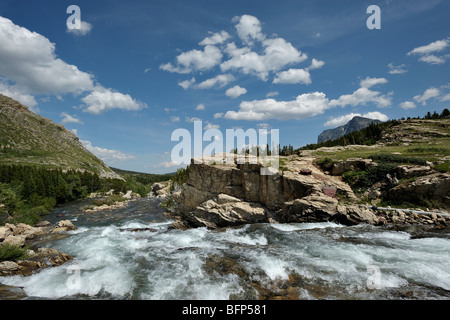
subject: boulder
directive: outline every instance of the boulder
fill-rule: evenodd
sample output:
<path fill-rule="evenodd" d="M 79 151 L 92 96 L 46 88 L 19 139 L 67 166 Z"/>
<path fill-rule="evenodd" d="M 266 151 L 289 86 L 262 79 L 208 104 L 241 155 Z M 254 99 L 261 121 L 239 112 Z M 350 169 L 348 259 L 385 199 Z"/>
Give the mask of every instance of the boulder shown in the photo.
<path fill-rule="evenodd" d="M 57 233 L 61 232 L 66 231 L 76 230 L 77 228 L 73 223 L 68 220 L 60 220 L 57 225 L 52 231 L 52 233 Z"/>
<path fill-rule="evenodd" d="M 11 229 L 7 227 L 3 226 L 4 227 L 0 227 L 0 241 L 2 241 L 7 237 L 10 235 L 14 234 L 13 233 Z"/>
<path fill-rule="evenodd" d="M 24 235 L 10 235 L 6 237 L 2 243 L 3 244 L 8 244 L 13 245 L 24 246 L 26 241 L 26 236 Z"/>
<path fill-rule="evenodd" d="M 33 239 L 36 235 L 45 234 L 44 230 L 40 227 L 33 227 L 29 225 L 22 223 L 18 223 L 20 224 L 15 225 L 13 229 L 14 236 L 15 235 L 22 235 L 26 236 L 26 239 Z"/>
<path fill-rule="evenodd" d="M 431 166 L 406 165 L 401 165 L 396 168 L 397 177 L 401 179 L 407 179 L 415 177 L 423 176 L 432 173 L 432 169 Z"/>
<path fill-rule="evenodd" d="M 4 273 L 8 273 L 12 271 L 16 271 L 20 269 L 20 266 L 16 263 L 12 261 L 2 261 L 4 262 L 0 262 L 0 274 Z"/>
<path fill-rule="evenodd" d="M 363 223 L 368 224 L 379 224 L 380 220 L 377 216 L 373 210 L 363 205 L 349 205 L 345 206 L 338 206 L 337 210 L 338 214 L 335 221 L 347 225 L 354 225 Z"/>
<path fill-rule="evenodd" d="M 284 223 L 305 222 L 323 222 L 330 221 L 337 212 L 338 200 L 322 194 L 317 194 L 304 197 L 300 199 L 295 199 L 285 203 L 281 209 L 275 213 L 277 220 Z"/>
<path fill-rule="evenodd" d="M 427 176 L 419 177 L 414 181 L 410 181 L 396 186 L 388 191 L 387 192 L 387 197 L 397 202 L 401 201 L 403 202 L 416 203 L 422 199 L 439 203 L 449 206 L 450 202 L 449 189 L 450 191 L 450 173 L 435 173 Z"/>
<path fill-rule="evenodd" d="M 335 176 L 337 176 L 341 175 L 345 172 L 348 171 L 352 171 L 365 170 L 369 167 L 372 166 L 376 166 L 377 164 L 370 159 L 354 158 L 350 158 L 348 159 L 342 162 L 342 160 L 334 163 L 331 170 L 331 174 Z"/>
<path fill-rule="evenodd" d="M 250 223 L 267 222 L 267 215 L 266 210 L 261 204 L 246 202 L 234 197 L 228 195 L 220 194 L 218 196 L 208 200 L 198 206 L 192 211 L 188 217 L 189 222 L 195 226 L 204 226 L 212 228 L 245 224 Z"/>

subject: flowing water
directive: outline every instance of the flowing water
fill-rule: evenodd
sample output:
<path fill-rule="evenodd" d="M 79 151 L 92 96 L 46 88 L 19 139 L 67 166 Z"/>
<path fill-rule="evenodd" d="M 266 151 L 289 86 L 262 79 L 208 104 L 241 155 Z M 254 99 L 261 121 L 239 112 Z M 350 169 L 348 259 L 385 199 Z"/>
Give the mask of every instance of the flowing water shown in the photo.
<path fill-rule="evenodd" d="M 64 237 L 43 239 L 40 245 L 55 248 L 75 258 L 62 266 L 46 269 L 29 277 L 0 277 L 0 283 L 22 289 L 28 299 L 180 299 L 290 299 L 450 299 L 450 233 L 449 229 L 436 231 L 415 227 L 393 228 L 362 225 L 349 227 L 331 223 L 259 224 L 216 230 L 201 228 L 182 231 L 167 228 L 171 222 L 163 216 L 156 199 L 142 199 L 131 203 L 125 208 L 91 214 L 83 213 L 80 209 L 86 202 L 77 202 L 55 209 L 47 218 L 51 223 L 63 219 L 70 219 L 79 228 Z"/>

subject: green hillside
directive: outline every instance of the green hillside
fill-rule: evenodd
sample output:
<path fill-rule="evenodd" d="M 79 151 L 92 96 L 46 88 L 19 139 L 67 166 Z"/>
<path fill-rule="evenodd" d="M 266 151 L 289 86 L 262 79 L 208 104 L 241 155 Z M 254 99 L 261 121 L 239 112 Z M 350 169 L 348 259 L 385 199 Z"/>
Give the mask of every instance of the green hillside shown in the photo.
<path fill-rule="evenodd" d="M 108 178 L 119 178 L 119 176 L 94 155 L 83 147 L 77 136 L 60 125 L 53 122 L 30 111 L 27 107 L 8 97 L 0 94 L 0 164 L 8 164 L 37 165 L 49 168 L 58 168 L 65 171 L 69 170 L 86 171 L 97 174 L 101 177 Z"/>

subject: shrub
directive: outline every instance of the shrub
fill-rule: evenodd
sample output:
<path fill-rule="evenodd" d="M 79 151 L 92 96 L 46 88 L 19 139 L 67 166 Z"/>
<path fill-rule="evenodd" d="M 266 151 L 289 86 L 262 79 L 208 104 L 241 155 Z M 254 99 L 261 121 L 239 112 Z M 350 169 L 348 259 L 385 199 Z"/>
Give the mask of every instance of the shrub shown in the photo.
<path fill-rule="evenodd" d="M 336 161 L 335 161 L 330 158 L 326 157 L 327 158 L 323 158 L 316 161 L 316 163 L 323 171 L 327 171 L 331 170 L 333 165 Z"/>
<path fill-rule="evenodd" d="M 370 167 L 365 171 L 348 171 L 344 173 L 343 177 L 344 181 L 348 183 L 353 189 L 360 188 L 369 188 L 377 182 L 381 182 L 386 180 L 388 174 L 391 174 L 396 166 L 395 164 L 387 163 L 381 163 L 377 166 Z"/>
<path fill-rule="evenodd" d="M 423 158 L 409 157 L 405 156 L 396 154 L 376 154 L 378 155 L 374 155 L 370 156 L 370 159 L 381 162 L 382 163 L 402 163 L 409 164 L 426 165 L 426 160 L 422 159 Z"/>
<path fill-rule="evenodd" d="M 4 244 L 0 246 L 0 261 L 16 260 L 23 259 L 27 257 L 27 248 L 22 248 L 21 246 L 17 245 L 8 244 Z"/>
<path fill-rule="evenodd" d="M 441 163 L 434 166 L 434 170 L 435 168 L 436 170 L 444 173 L 446 172 L 450 172 L 450 161 L 446 161 L 446 162 Z"/>

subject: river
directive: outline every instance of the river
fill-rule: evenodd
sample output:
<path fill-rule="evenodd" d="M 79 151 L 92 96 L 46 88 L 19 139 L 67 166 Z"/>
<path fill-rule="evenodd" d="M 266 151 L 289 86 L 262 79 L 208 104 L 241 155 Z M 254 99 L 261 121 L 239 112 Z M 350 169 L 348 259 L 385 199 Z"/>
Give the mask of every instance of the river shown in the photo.
<path fill-rule="evenodd" d="M 168 228 L 171 222 L 163 215 L 156 199 L 142 199 L 128 203 L 128 207 L 86 215 L 81 209 L 89 200 L 78 201 L 56 208 L 45 218 L 52 223 L 67 218 L 79 228 L 63 236 L 44 239 L 38 245 L 59 249 L 75 258 L 62 266 L 45 269 L 29 277 L 14 276 L 0 278 L 0 283 L 9 288 L 21 288 L 21 299 L 107 299 L 168 300 L 291 299 L 374 299 L 379 300 L 402 299 L 450 299 L 450 229 L 436 230 L 416 226 L 392 227 L 377 227 L 368 225 L 344 226 L 332 223 L 257 224 L 217 230 L 202 228 L 183 231 Z"/>

